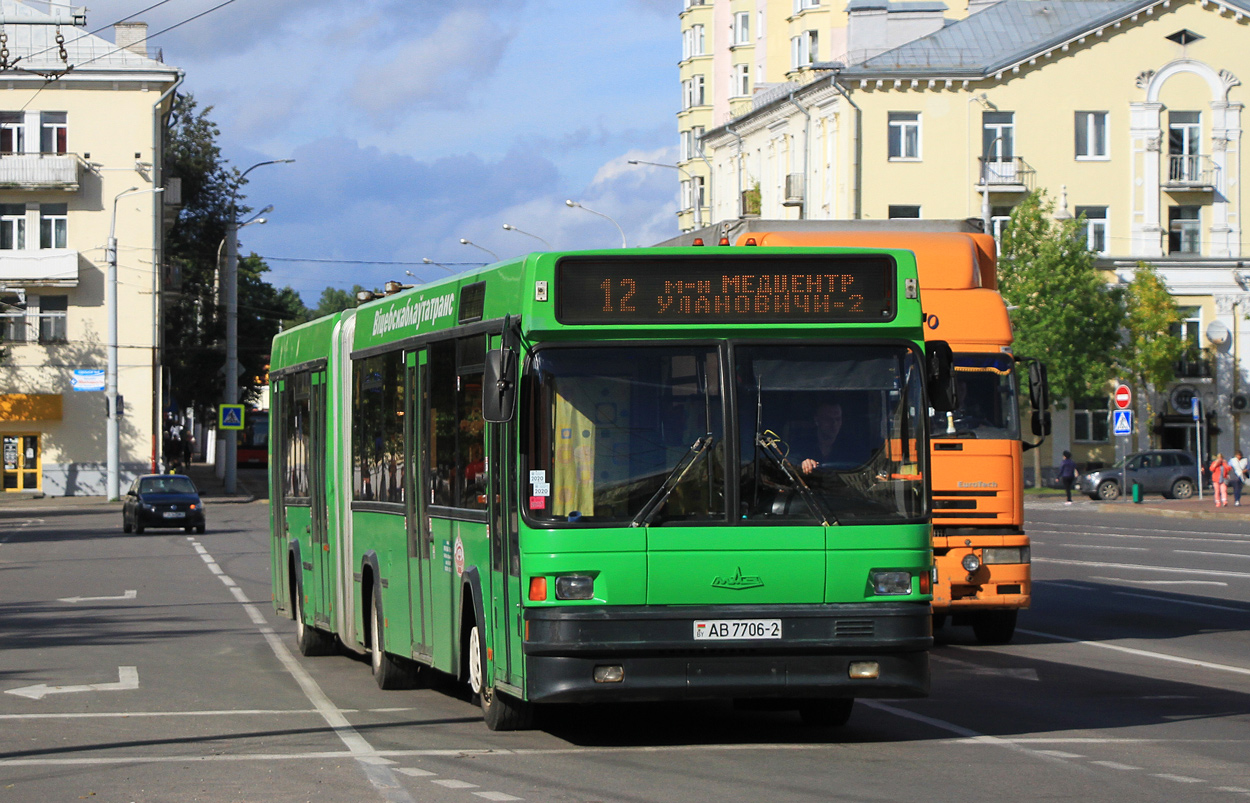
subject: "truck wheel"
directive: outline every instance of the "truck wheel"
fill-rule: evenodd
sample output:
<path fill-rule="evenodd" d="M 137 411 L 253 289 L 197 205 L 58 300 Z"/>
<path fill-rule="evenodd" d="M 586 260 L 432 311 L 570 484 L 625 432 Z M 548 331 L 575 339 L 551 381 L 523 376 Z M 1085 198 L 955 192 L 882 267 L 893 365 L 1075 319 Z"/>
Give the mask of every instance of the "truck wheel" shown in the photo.
<path fill-rule="evenodd" d="M 979 643 L 984 644 L 1004 644 L 1009 642 L 1013 637 L 1018 615 L 1018 610 L 1005 610 L 1003 611 L 988 611 L 979 613 L 974 616 L 972 623 L 974 633 Z"/>
<path fill-rule="evenodd" d="M 301 654 L 308 657 L 327 655 L 333 652 L 333 636 L 304 623 L 304 614 L 302 589 L 295 583 L 292 587 L 293 617 L 296 624 L 296 636 L 297 646 Z"/>
<path fill-rule="evenodd" d="M 517 699 L 488 685 L 486 681 L 485 652 L 482 648 L 479 627 L 475 624 L 469 633 L 468 656 L 470 690 L 478 700 L 483 712 L 485 723 L 491 731 L 527 730 L 532 727 L 533 713 L 533 705 Z"/>
<path fill-rule="evenodd" d="M 370 634 L 371 669 L 375 682 L 380 689 L 388 690 L 413 688 L 415 673 L 402 664 L 402 659 L 385 652 L 385 646 L 381 623 L 380 603 L 376 591 L 371 601 L 369 622 Z"/>
<path fill-rule="evenodd" d="M 1111 480 L 1105 480 L 1098 485 L 1097 490 L 1097 497 L 1105 501 L 1112 501 L 1118 498 L 1120 494 L 1120 489 L 1117 483 Z"/>
<path fill-rule="evenodd" d="M 807 725 L 818 727 L 839 727 L 846 724 L 852 712 L 854 704 L 854 698 L 819 698 L 800 701 L 798 709 L 802 722 Z"/>

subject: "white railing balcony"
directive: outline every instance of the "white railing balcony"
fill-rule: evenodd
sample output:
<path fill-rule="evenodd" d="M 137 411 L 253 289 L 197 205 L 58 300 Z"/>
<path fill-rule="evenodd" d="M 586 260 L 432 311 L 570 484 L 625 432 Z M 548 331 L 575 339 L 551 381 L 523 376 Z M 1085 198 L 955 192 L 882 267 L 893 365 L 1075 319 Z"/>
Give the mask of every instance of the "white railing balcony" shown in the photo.
<path fill-rule="evenodd" d="M 802 206 L 804 202 L 805 183 L 803 174 L 787 174 L 785 178 L 785 191 L 784 198 L 782 202 L 782 206 Z"/>
<path fill-rule="evenodd" d="M 1164 183 L 1165 187 L 1173 189 L 1201 190 L 1212 191 L 1217 187 L 1219 167 L 1208 156 L 1197 154 L 1168 154 L 1168 174 Z"/>
<path fill-rule="evenodd" d="M 29 189 L 33 190 L 54 189 L 77 192 L 83 163 L 77 154 L 7 153 L 0 155 L 0 189 Z"/>
<path fill-rule="evenodd" d="M 1034 188 L 1035 170 L 1018 156 L 1004 159 L 980 159 L 980 178 L 978 188 L 1001 192 L 1029 192 Z"/>
<path fill-rule="evenodd" d="M 0 283 L 5 285 L 36 284 L 69 287 L 76 286 L 78 282 L 79 252 L 71 249 L 42 249 L 38 250 L 0 250 Z"/>

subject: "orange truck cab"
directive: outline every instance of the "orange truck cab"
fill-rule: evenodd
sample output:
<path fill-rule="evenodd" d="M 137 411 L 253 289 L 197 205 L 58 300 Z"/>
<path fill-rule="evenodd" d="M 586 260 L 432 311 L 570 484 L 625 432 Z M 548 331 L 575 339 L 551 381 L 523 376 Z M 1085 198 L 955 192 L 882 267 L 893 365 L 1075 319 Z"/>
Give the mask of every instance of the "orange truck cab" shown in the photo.
<path fill-rule="evenodd" d="M 1004 643 L 1012 639 L 1019 610 L 1030 606 L 1030 549 L 1023 518 L 1022 452 L 1041 443 L 1023 445 L 1011 326 L 1006 305 L 997 290 L 995 243 L 989 235 L 965 232 L 853 231 L 755 231 L 740 235 L 736 245 L 906 248 L 916 253 L 926 340 L 946 341 L 954 353 L 960 404 L 952 413 L 934 413 L 931 418 L 931 480 L 934 532 L 933 547 L 938 576 L 932 592 L 935 624 L 970 624 L 981 643 Z M 1030 393 L 1036 409 L 1046 409 L 1045 367 L 1034 363 L 1028 372 Z M 1049 428 L 1034 416 L 1034 435 L 1047 435 Z"/>

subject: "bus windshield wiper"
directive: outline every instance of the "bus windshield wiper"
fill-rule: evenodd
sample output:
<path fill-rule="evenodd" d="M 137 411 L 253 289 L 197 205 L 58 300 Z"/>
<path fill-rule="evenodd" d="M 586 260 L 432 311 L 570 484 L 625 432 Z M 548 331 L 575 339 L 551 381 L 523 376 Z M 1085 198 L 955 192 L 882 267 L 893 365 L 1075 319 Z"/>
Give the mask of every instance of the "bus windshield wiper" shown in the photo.
<path fill-rule="evenodd" d="M 635 527 L 649 524 L 662 508 L 677 486 L 708 450 L 714 441 L 714 437 L 710 432 L 696 439 L 696 440 L 669 473 L 661 485 L 633 519 L 630 526 Z"/>
<path fill-rule="evenodd" d="M 802 478 L 785 458 L 777 444 L 777 437 L 770 432 L 756 435 L 756 445 L 761 450 L 779 467 L 786 476 L 791 486 L 800 496 L 821 521 L 822 526 L 830 526 L 830 522 L 836 525 L 841 523 L 835 517 L 827 512 Z"/>

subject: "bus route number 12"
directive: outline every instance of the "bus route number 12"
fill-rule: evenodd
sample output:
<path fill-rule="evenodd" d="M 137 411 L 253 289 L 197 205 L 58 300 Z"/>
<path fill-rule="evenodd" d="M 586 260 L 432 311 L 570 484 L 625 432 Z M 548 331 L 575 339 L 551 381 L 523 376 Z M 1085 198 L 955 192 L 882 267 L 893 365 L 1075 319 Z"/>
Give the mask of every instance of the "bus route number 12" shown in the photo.
<path fill-rule="evenodd" d="M 636 312 L 635 307 L 629 302 L 636 291 L 636 283 L 634 279 L 625 278 L 619 280 L 619 287 L 622 292 L 616 307 L 613 307 L 613 280 L 606 279 L 598 285 L 604 292 L 604 301 L 603 312 Z"/>

